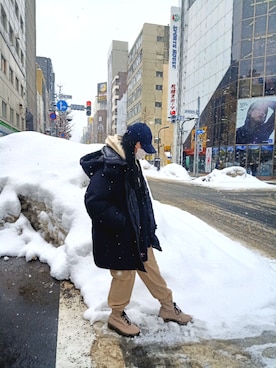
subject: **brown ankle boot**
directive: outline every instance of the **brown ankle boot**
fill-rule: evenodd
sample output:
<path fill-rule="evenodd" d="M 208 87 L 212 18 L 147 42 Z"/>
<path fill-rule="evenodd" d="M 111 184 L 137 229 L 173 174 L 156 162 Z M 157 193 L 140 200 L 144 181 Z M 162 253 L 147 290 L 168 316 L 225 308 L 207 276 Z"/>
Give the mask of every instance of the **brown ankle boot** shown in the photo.
<path fill-rule="evenodd" d="M 123 312 L 119 311 L 113 310 L 108 320 L 108 327 L 113 330 L 117 332 L 119 334 L 123 336 L 130 337 L 138 336 L 140 332 L 140 329 L 134 324 L 132 324 L 130 320 L 124 311 Z"/>
<path fill-rule="evenodd" d="M 159 317 L 163 318 L 164 322 L 170 322 L 170 321 L 178 323 L 180 325 L 187 325 L 188 322 L 193 322 L 192 317 L 192 316 L 183 313 L 179 307 L 173 302 L 169 302 L 167 303 L 163 303 L 161 306 L 159 313 Z"/>

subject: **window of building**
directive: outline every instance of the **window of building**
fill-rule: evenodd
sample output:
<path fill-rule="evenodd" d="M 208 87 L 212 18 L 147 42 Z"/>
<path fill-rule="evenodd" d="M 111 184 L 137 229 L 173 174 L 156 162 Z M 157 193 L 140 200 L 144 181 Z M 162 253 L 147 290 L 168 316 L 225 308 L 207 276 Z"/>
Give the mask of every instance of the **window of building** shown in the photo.
<path fill-rule="evenodd" d="M 269 14 L 268 19 L 268 34 L 276 33 L 276 13 L 271 13 L 273 14 Z"/>
<path fill-rule="evenodd" d="M 251 75 L 251 59 L 240 60 L 240 69 L 239 74 L 240 78 L 244 78 L 252 76 Z"/>
<path fill-rule="evenodd" d="M 9 80 L 11 83 L 12 85 L 14 82 L 14 73 L 11 67 L 9 67 Z"/>
<path fill-rule="evenodd" d="M 266 16 L 255 17 L 255 32 L 254 30 L 255 37 L 258 36 L 265 35 L 266 33 Z"/>
<path fill-rule="evenodd" d="M 161 71 L 156 71 L 156 77 L 163 77 L 163 72 Z"/>
<path fill-rule="evenodd" d="M 271 38 L 267 38 L 266 54 L 269 55 L 276 54 L 276 41 L 275 37 L 269 37 Z M 275 56 L 274 57 L 275 59 Z"/>
<path fill-rule="evenodd" d="M 248 18 L 252 18 L 254 14 L 254 0 L 246 0 L 248 1 L 243 1 L 243 5 L 242 14 L 243 19 Z"/>
<path fill-rule="evenodd" d="M 252 19 L 247 19 L 242 22 L 242 39 L 247 39 L 252 38 L 253 32 L 253 27 L 254 21 L 253 23 Z"/>
<path fill-rule="evenodd" d="M 15 77 L 15 86 L 17 91 L 19 92 L 19 81 L 17 77 Z"/>
<path fill-rule="evenodd" d="M 253 49 L 253 57 L 259 57 L 265 55 L 265 39 L 264 37 L 254 38 Z"/>
<path fill-rule="evenodd" d="M 22 51 L 21 52 L 21 58 L 20 56 L 21 60 L 22 65 L 24 65 L 24 55 Z"/>
<path fill-rule="evenodd" d="M 272 175 L 273 167 L 272 168 L 273 150 L 273 145 L 263 145 L 265 146 L 261 146 L 260 165 L 259 171 L 259 175 L 264 176 L 268 176 Z"/>
<path fill-rule="evenodd" d="M 162 106 L 162 102 L 155 102 L 155 107 L 157 107 L 161 108 Z"/>
<path fill-rule="evenodd" d="M 1 71 L 5 74 L 7 74 L 7 62 L 3 55 L 1 55 Z"/>
<path fill-rule="evenodd" d="M 164 37 L 162 36 L 157 36 L 156 40 L 157 38 L 157 42 L 164 42 Z"/>
<path fill-rule="evenodd" d="M 262 57 L 258 58 L 254 58 L 253 60 L 252 71 L 252 77 L 263 76 L 264 74 L 264 58 Z"/>
<path fill-rule="evenodd" d="M 19 55 L 19 49 L 20 51 L 19 46 L 19 40 L 17 39 L 16 38 L 15 45 L 17 55 Z"/>
<path fill-rule="evenodd" d="M 5 30 L 6 32 L 7 30 L 7 17 L 4 9 L 2 5 L 1 6 L 1 22 Z"/>
<path fill-rule="evenodd" d="M 241 58 L 248 58 L 252 56 L 252 41 L 250 40 L 243 40 L 241 43 Z"/>
<path fill-rule="evenodd" d="M 14 34 L 14 32 L 12 27 L 9 23 L 9 37 L 11 44 L 13 44 Z"/>
<path fill-rule="evenodd" d="M 162 124 L 162 120 L 159 118 L 155 118 L 154 123 L 157 125 L 161 125 Z"/>
<path fill-rule="evenodd" d="M 10 122 L 13 123 L 14 123 L 14 111 L 11 107 L 10 109 Z"/>
<path fill-rule="evenodd" d="M 267 55 L 266 62 L 265 68 L 266 66 L 265 72 L 266 76 L 272 75 L 276 75 L 276 57 L 274 56 L 268 56 Z"/>
<path fill-rule="evenodd" d="M 256 6 L 255 13 L 256 16 L 263 15 L 267 14 L 267 2 L 265 1 L 258 1 L 260 2 L 256 2 Z"/>
<path fill-rule="evenodd" d="M 156 90 L 162 90 L 163 88 L 163 86 L 161 85 L 156 85 Z"/>
<path fill-rule="evenodd" d="M 2 116 L 5 118 L 7 118 L 7 105 L 3 100 L 2 102 Z"/>
<path fill-rule="evenodd" d="M 19 18 L 19 10 L 17 2 L 15 2 L 15 13 L 17 18 Z"/>
<path fill-rule="evenodd" d="M 24 32 L 24 23 L 22 17 L 20 17 L 20 27 L 23 34 Z"/>

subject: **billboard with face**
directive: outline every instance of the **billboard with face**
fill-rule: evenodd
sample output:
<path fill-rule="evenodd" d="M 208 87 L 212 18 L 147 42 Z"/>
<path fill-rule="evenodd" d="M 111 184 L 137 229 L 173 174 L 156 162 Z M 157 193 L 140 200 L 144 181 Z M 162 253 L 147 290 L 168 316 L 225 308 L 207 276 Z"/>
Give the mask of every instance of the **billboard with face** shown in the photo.
<path fill-rule="evenodd" d="M 269 97 L 263 97 L 243 99 L 238 100 L 236 128 L 236 144 L 274 144 L 275 138 L 275 118 L 276 100 L 276 96 L 271 96 Z"/>

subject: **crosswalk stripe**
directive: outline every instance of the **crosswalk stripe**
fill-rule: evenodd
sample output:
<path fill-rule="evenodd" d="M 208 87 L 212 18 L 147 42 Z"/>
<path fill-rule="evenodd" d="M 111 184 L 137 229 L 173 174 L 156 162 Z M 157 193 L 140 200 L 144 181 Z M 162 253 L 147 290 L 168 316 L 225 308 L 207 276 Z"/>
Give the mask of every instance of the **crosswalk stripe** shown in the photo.
<path fill-rule="evenodd" d="M 94 335 L 93 330 L 89 322 L 83 318 L 83 314 L 87 307 L 86 307 L 83 302 L 80 294 L 69 281 L 65 281 L 61 283 L 60 291 L 59 312 L 56 358 L 56 368 L 74 368 L 78 367 L 83 368 L 92 368 L 91 351 L 92 345 L 95 338 Z"/>

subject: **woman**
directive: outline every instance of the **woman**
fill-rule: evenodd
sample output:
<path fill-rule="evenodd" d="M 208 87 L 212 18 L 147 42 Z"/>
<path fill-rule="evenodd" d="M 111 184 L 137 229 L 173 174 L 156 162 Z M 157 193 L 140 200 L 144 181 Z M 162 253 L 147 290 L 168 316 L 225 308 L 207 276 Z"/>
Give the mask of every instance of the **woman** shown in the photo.
<path fill-rule="evenodd" d="M 192 317 L 182 312 L 173 301 L 171 292 L 161 275 L 153 252 L 153 248 L 161 251 L 159 241 L 155 234 L 156 226 L 150 195 L 139 162 L 139 158 L 144 158 L 146 153 L 151 154 L 156 153 L 152 143 L 152 133 L 146 124 L 139 122 L 129 126 L 121 141 L 118 135 L 108 137 L 102 150 L 87 155 L 80 159 L 80 163 L 91 180 L 85 195 L 85 205 L 88 213 L 92 220 L 93 255 L 95 263 L 98 267 L 110 269 L 112 280 L 107 302 L 112 310 L 108 320 L 108 327 L 125 336 L 134 336 L 139 335 L 140 331 L 139 327 L 132 323 L 124 311 L 125 307 L 129 304 L 134 284 L 136 271 L 154 298 L 158 299 L 161 305 L 159 315 L 165 322 L 172 321 L 184 326 L 192 321 Z"/>

